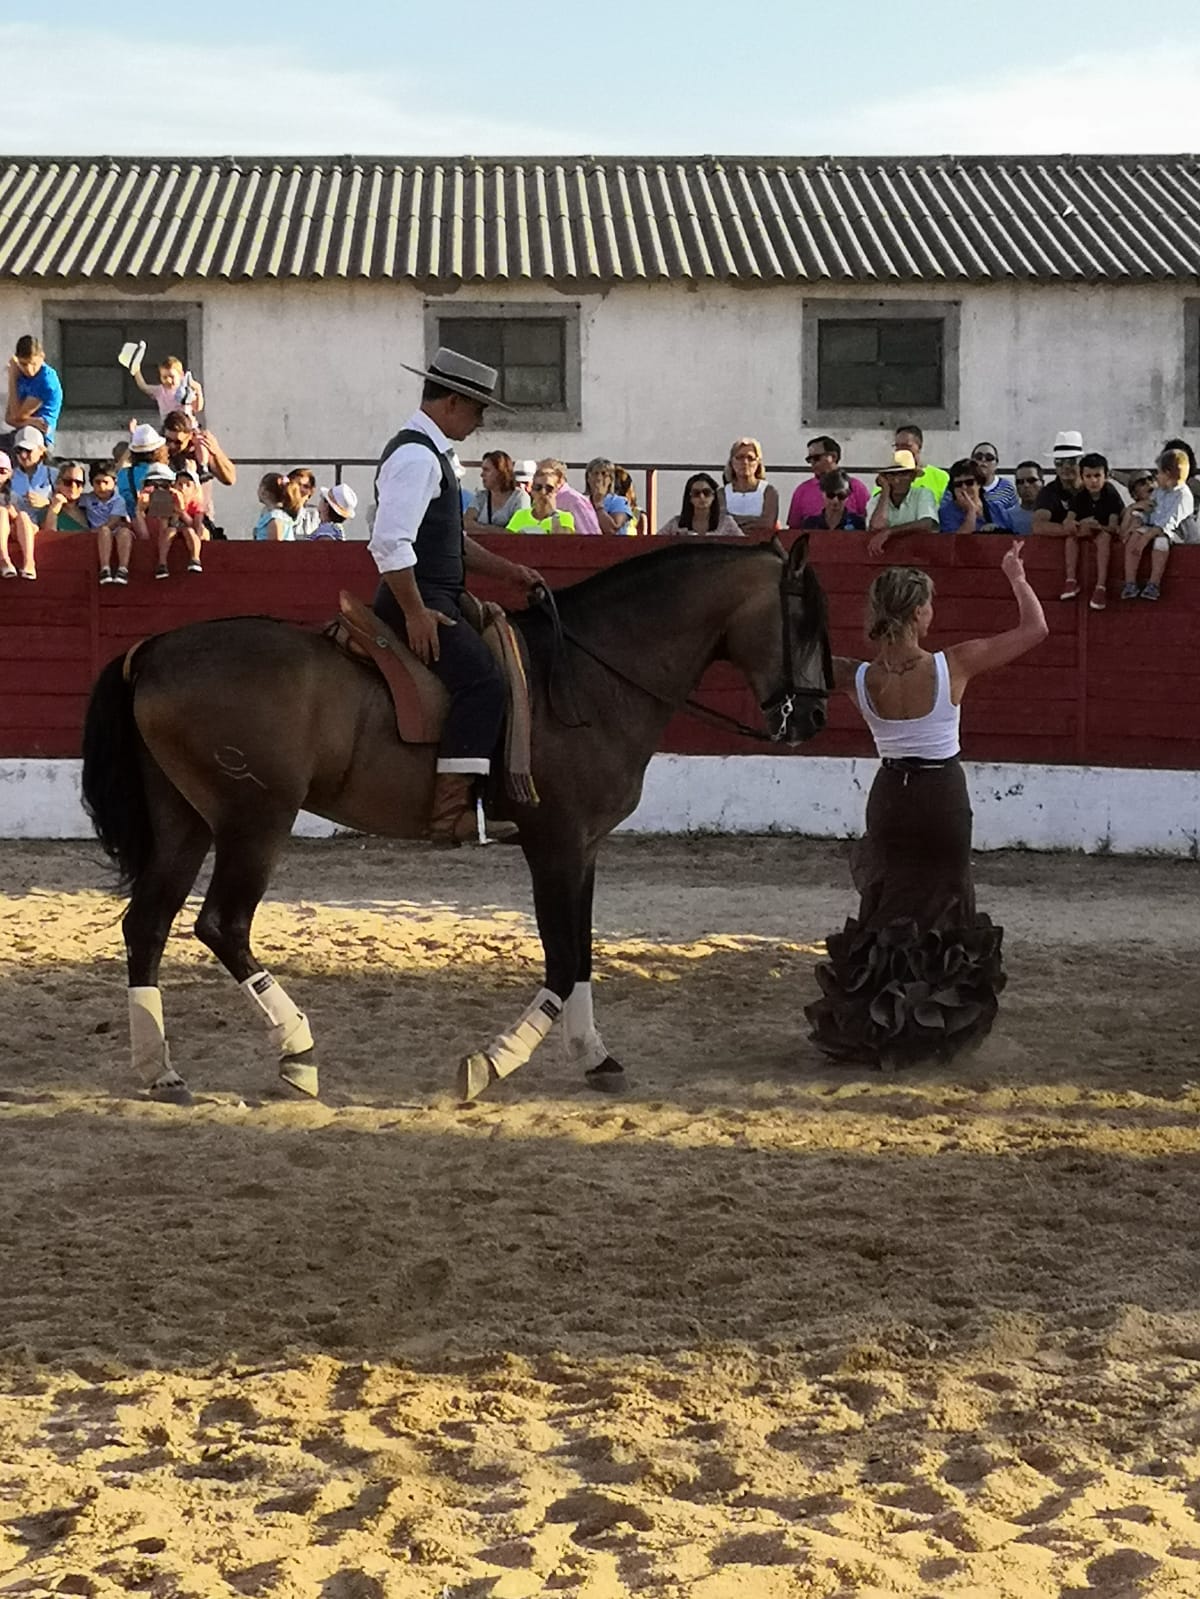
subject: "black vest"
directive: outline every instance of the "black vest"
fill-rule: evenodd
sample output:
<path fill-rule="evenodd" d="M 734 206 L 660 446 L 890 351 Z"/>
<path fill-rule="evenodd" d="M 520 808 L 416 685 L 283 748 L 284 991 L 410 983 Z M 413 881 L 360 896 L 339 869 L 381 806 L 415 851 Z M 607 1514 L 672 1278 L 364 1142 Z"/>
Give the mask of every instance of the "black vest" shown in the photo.
<path fill-rule="evenodd" d="M 465 587 L 465 545 L 459 481 L 451 463 L 426 433 L 416 429 L 402 429 L 384 447 L 375 478 L 377 504 L 379 470 L 394 451 L 402 445 L 415 444 L 427 448 L 437 459 L 441 468 L 440 490 L 430 502 L 416 534 L 414 545 L 416 560 L 415 577 L 419 587 L 459 591 Z"/>

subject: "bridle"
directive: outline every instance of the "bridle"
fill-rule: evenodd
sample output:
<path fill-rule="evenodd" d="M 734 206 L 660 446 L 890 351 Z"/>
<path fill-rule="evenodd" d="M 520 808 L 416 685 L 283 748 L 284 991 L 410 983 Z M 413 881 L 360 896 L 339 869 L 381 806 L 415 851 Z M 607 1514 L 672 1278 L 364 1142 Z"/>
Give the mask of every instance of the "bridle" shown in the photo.
<path fill-rule="evenodd" d="M 755 741 L 769 744 L 782 742 L 798 703 L 826 701 L 834 686 L 832 656 L 827 627 L 822 629 L 821 641 L 823 686 L 815 687 L 796 682 L 792 644 L 792 601 L 804 598 L 804 586 L 784 563 L 779 585 L 783 669 L 784 679 L 778 691 L 759 705 L 765 717 L 778 716 L 777 730 L 769 733 L 689 697 L 680 705 L 642 684 L 563 627 L 553 593 L 543 585 L 533 591 L 532 602 L 548 614 L 554 638 L 548 696 L 552 713 L 566 727 L 582 727 L 591 725 L 580 713 L 563 646 L 568 643 L 627 685 L 660 704 Z M 566 675 L 571 716 L 564 716 L 554 705 L 554 684 L 558 675 Z"/>

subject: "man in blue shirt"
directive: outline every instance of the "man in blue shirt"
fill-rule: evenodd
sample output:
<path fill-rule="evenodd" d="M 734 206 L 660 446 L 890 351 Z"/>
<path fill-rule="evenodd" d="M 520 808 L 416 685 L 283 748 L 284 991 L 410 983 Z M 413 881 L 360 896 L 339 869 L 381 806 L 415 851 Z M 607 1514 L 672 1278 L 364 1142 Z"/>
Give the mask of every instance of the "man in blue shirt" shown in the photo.
<path fill-rule="evenodd" d="M 9 427 L 33 426 L 43 434 L 48 448 L 54 441 L 55 431 L 63 402 L 63 391 L 57 371 L 46 363 L 42 344 L 36 337 L 27 334 L 18 339 L 14 355 L 10 360 L 8 368 L 8 390 L 5 420 Z"/>

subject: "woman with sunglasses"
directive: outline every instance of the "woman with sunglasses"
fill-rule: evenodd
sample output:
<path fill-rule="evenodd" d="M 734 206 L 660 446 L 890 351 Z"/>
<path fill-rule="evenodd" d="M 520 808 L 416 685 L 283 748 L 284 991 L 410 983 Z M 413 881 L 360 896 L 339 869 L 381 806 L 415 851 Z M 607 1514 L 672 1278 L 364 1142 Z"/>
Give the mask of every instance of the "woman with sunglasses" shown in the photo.
<path fill-rule="evenodd" d="M 37 575 L 34 554 L 35 539 L 53 492 L 52 479 L 45 461 L 46 447 L 44 436 L 37 428 L 28 425 L 18 429 L 14 437 L 13 450 L 15 465 L 11 487 L 11 531 L 15 533 L 20 553 L 21 564 L 18 576 L 28 580 L 35 580 Z M 6 562 L 2 572 L 4 578 L 13 575 Z"/>
<path fill-rule="evenodd" d="M 40 524 L 40 533 L 67 532 L 73 533 L 90 531 L 85 511 L 80 507 L 80 500 L 87 486 L 84 468 L 80 462 L 69 460 L 59 465 L 51 497 Z"/>
<path fill-rule="evenodd" d="M 680 512 L 658 530 L 658 536 L 696 535 L 720 537 L 745 537 L 743 530 L 734 518 L 720 509 L 718 484 L 712 476 L 704 472 L 691 475 L 685 484 Z"/>
<path fill-rule="evenodd" d="M 993 445 L 985 443 L 975 446 L 971 456 L 955 462 L 950 470 L 950 481 L 939 507 L 939 529 L 947 533 L 966 533 L 999 531 L 1014 532 L 1013 513 L 1019 506 L 1018 495 L 1013 485 L 999 478 L 997 471 L 998 455 Z"/>
<path fill-rule="evenodd" d="M 847 474 L 839 470 L 825 472 L 819 481 L 823 500 L 822 512 L 803 517 L 799 526 L 805 531 L 827 531 L 831 530 L 866 531 L 865 517 L 852 510 L 853 482 Z"/>

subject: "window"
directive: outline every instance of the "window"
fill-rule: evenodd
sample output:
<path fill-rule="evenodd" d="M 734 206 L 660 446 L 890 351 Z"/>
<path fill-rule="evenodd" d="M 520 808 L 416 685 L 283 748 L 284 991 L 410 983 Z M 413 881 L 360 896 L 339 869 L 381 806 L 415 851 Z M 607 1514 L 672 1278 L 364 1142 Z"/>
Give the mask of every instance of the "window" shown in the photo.
<path fill-rule="evenodd" d="M 1200 299 L 1187 299 L 1184 303 L 1184 355 L 1185 391 L 1183 424 L 1194 427 L 1200 425 Z"/>
<path fill-rule="evenodd" d="M 431 360 L 437 348 L 443 344 L 496 369 L 500 373 L 497 398 L 515 409 L 509 425 L 516 431 L 580 426 L 579 314 L 577 305 L 455 304 L 428 305 L 426 321 L 427 357 Z"/>
<path fill-rule="evenodd" d="M 806 302 L 804 333 L 804 421 L 806 425 L 832 424 L 888 427 L 906 419 L 924 426 L 957 426 L 958 306 L 932 302 L 822 301 Z"/>
<path fill-rule="evenodd" d="M 44 308 L 44 340 L 49 361 L 59 371 L 64 393 L 63 427 L 85 428 L 123 427 L 132 415 L 157 422 L 155 407 L 116 360 L 123 343 L 146 341 L 146 351 L 142 365 L 143 378 L 152 385 L 158 382 L 157 364 L 171 354 L 180 357 L 186 370 L 199 368 L 199 307 L 182 303 L 93 302 L 47 304 Z"/>

